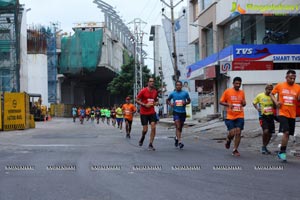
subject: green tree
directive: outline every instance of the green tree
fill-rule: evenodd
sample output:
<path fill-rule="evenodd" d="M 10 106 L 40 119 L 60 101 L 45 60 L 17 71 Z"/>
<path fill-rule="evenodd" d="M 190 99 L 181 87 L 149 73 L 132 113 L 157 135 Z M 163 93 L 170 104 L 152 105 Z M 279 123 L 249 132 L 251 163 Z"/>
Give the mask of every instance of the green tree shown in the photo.
<path fill-rule="evenodd" d="M 120 74 L 117 75 L 108 85 L 108 89 L 112 95 L 118 95 L 122 97 L 126 97 L 128 94 L 132 94 L 133 93 L 134 77 L 134 59 L 131 58 L 127 64 L 122 65 Z"/>
<path fill-rule="evenodd" d="M 113 95 L 117 95 L 122 98 L 125 98 L 129 94 L 133 94 L 133 92 L 135 81 L 135 75 L 134 71 L 135 67 L 134 63 L 134 59 L 131 57 L 127 63 L 121 66 L 121 71 L 108 85 L 108 89 L 112 96 Z M 143 69 L 143 82 L 142 87 L 144 87 L 147 82 L 147 80 L 151 77 L 150 70 L 146 67 L 148 66 L 144 66 Z"/>

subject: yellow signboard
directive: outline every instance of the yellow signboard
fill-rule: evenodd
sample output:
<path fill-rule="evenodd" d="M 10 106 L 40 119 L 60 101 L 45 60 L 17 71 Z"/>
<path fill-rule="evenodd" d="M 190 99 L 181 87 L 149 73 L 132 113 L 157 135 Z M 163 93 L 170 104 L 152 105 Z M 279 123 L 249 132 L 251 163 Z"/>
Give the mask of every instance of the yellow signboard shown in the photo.
<path fill-rule="evenodd" d="M 4 130 L 8 130 L 25 129 L 26 127 L 25 102 L 25 93 L 4 93 Z"/>

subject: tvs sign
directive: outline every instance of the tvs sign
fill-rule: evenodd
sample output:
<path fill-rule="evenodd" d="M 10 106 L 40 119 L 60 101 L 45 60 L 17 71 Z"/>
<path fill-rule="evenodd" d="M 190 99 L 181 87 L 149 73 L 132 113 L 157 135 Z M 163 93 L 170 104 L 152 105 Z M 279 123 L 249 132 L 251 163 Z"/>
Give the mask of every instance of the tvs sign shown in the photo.
<path fill-rule="evenodd" d="M 253 52 L 253 48 L 236 48 L 236 55 L 251 55 Z"/>

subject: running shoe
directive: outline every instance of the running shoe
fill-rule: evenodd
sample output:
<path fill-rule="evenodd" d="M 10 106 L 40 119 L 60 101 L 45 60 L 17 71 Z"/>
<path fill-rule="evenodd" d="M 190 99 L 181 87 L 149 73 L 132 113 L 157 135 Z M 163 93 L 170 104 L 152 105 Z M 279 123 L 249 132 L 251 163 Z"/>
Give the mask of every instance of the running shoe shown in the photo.
<path fill-rule="evenodd" d="M 130 139 L 130 134 L 126 134 L 126 138 Z"/>
<path fill-rule="evenodd" d="M 144 136 L 143 134 L 139 142 L 139 146 L 142 146 L 145 138 L 145 134 Z"/>
<path fill-rule="evenodd" d="M 228 149 L 230 148 L 231 140 L 229 140 L 228 137 L 225 144 L 225 148 Z"/>
<path fill-rule="evenodd" d="M 183 143 L 179 143 L 179 147 L 181 150 L 184 146 L 184 144 Z"/>
<path fill-rule="evenodd" d="M 175 141 L 175 145 L 174 143 L 175 147 L 178 147 L 178 140 L 176 136 L 174 139 Z"/>
<path fill-rule="evenodd" d="M 279 152 L 278 154 L 278 158 L 284 162 L 288 161 L 286 159 L 286 153 L 284 152 Z"/>
<path fill-rule="evenodd" d="M 151 142 L 148 147 L 148 150 L 151 151 L 155 151 L 155 149 L 152 144 Z"/>
<path fill-rule="evenodd" d="M 264 154 L 271 154 L 271 153 L 266 147 L 262 147 L 261 153 Z"/>
<path fill-rule="evenodd" d="M 233 156 L 240 156 L 240 154 L 236 148 L 232 153 Z"/>

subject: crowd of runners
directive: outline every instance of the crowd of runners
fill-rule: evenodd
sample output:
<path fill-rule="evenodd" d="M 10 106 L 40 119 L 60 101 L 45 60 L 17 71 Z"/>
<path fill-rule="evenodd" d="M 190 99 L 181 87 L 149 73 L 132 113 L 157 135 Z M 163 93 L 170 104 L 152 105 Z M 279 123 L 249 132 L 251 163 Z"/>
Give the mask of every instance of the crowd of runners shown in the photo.
<path fill-rule="evenodd" d="M 297 103 L 300 99 L 300 86 L 295 83 L 296 73 L 294 70 L 288 70 L 286 74 L 286 81 L 275 85 L 270 84 L 266 84 L 265 91 L 260 93 L 254 98 L 252 103 L 259 114 L 259 121 L 263 132 L 261 154 L 271 154 L 267 147 L 272 136 L 275 131 L 274 119 L 280 123 L 280 130 L 283 134 L 281 145 L 278 157 L 281 161 L 286 162 L 286 152 L 289 136 L 294 135 L 295 129 L 295 123 Z M 233 80 L 233 87 L 225 90 L 220 99 L 220 104 L 226 108 L 225 124 L 228 130 L 228 134 L 225 144 L 225 148 L 229 150 L 233 140 L 233 145 L 232 156 L 240 156 L 238 149 L 241 139 L 242 131 L 244 127 L 244 107 L 246 106 L 245 93 L 240 88 L 242 84 L 242 79 L 236 76 Z M 124 104 L 109 109 L 96 107 L 89 108 L 72 108 L 74 123 L 78 115 L 82 124 L 85 118 L 87 121 L 96 119 L 98 124 L 100 117 L 102 122 L 116 126 L 122 131 L 123 120 L 125 119 L 126 128 L 126 137 L 130 139 L 131 127 L 134 113 L 138 110 L 131 102 L 130 97 L 127 97 Z M 140 91 L 135 100 L 136 104 L 140 105 L 140 119 L 142 127 L 142 133 L 138 145 L 142 147 L 150 124 L 150 136 L 148 150 L 156 151 L 153 145 L 156 133 L 156 125 L 158 120 L 155 108 L 158 104 L 158 93 L 154 86 L 154 78 L 149 78 L 147 86 Z M 175 127 L 174 145 L 181 150 L 184 146 L 181 135 L 183 126 L 186 119 L 186 105 L 191 102 L 188 92 L 182 89 L 183 85 L 181 81 L 176 81 L 175 86 L 175 90 L 171 92 L 165 103 L 173 109 L 173 119 Z"/>
<path fill-rule="evenodd" d="M 89 121 L 94 122 L 94 121 L 98 124 L 100 123 L 100 119 L 102 124 L 113 125 L 111 126 L 116 127 L 122 132 L 123 125 L 123 121 L 125 121 L 125 125 L 126 137 L 130 138 L 131 129 L 132 125 L 133 117 L 137 110 L 135 106 L 131 103 L 131 101 L 130 97 L 126 97 L 126 102 L 123 104 L 117 105 L 110 108 L 108 107 L 91 106 L 83 107 L 85 106 L 76 107 L 75 104 L 72 108 L 72 112 L 73 122 L 75 123 L 77 118 L 79 118 L 80 123 L 82 124 L 86 121 L 87 122 Z"/>

